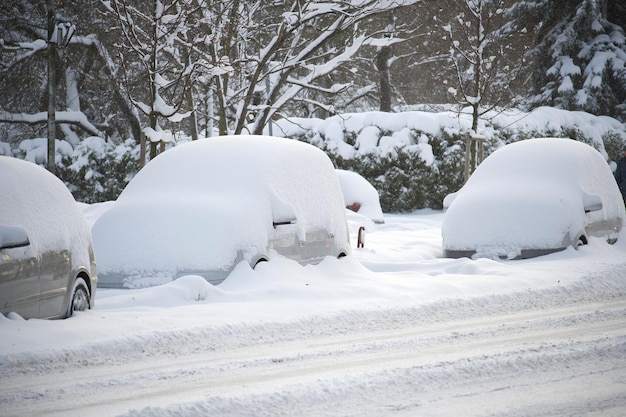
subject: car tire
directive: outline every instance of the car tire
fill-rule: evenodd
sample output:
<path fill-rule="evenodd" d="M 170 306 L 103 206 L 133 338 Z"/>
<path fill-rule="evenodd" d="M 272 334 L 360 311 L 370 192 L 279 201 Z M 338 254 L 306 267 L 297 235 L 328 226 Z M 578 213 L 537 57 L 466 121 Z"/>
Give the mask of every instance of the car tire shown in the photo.
<path fill-rule="evenodd" d="M 576 243 L 576 247 L 580 247 L 588 244 L 588 240 L 586 236 L 583 234 L 581 234 L 578 238 Z"/>
<path fill-rule="evenodd" d="M 614 245 L 618 240 L 618 234 L 616 233 L 611 233 L 607 236 L 606 240 L 609 245 Z"/>
<path fill-rule="evenodd" d="M 262 263 L 268 262 L 268 259 L 262 257 L 257 260 L 256 261 L 253 266 L 252 269 L 256 269 L 257 266 Z"/>
<path fill-rule="evenodd" d="M 90 301 L 90 293 L 89 288 L 84 278 L 80 277 L 77 277 L 74 283 L 67 311 L 66 317 L 71 317 L 75 311 L 84 311 L 91 308 Z"/>

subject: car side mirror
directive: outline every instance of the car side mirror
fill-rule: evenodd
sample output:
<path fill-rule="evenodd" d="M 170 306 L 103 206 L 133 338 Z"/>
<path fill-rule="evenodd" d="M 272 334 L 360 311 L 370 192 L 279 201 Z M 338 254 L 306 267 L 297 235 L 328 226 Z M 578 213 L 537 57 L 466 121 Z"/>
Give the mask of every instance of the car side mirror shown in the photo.
<path fill-rule="evenodd" d="M 294 207 L 290 204 L 285 202 L 274 196 L 272 200 L 272 204 L 273 226 L 276 227 L 282 225 L 296 224 L 297 220 L 296 213 Z"/>
<path fill-rule="evenodd" d="M 8 249 L 13 248 L 24 247 L 30 245 L 30 241 L 26 232 L 23 228 L 15 226 L 6 226 L 0 225 L 0 249 Z"/>
<path fill-rule="evenodd" d="M 603 207 L 602 200 L 599 196 L 586 194 L 583 197 L 584 209 L 585 213 L 593 212 L 602 210 Z"/>

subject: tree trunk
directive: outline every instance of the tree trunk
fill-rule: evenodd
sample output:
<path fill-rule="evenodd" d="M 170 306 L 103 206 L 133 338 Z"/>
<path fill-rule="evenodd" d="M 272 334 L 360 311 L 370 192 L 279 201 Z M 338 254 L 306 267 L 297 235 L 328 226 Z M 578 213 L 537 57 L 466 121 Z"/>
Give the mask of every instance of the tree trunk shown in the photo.
<path fill-rule="evenodd" d="M 153 0 L 154 23 L 152 35 L 153 39 L 153 47 L 151 51 L 151 71 L 150 75 L 151 91 L 151 112 L 149 116 L 150 120 L 150 126 L 155 132 L 157 129 L 159 115 L 155 109 L 155 105 L 158 92 L 158 86 L 155 79 L 158 70 L 157 55 L 157 49 L 156 45 L 158 44 L 160 27 L 158 18 L 159 0 Z M 156 158 L 158 150 L 157 149 L 157 143 L 150 140 L 150 160 Z"/>
<path fill-rule="evenodd" d="M 191 136 L 192 140 L 198 140 L 199 136 L 198 132 L 198 128 L 196 114 L 196 110 L 194 105 L 194 101 L 191 87 L 189 87 L 185 94 L 186 94 L 186 98 L 187 104 L 191 110 L 191 113 L 189 117 L 190 129 Z"/>
<path fill-rule="evenodd" d="M 218 115 L 218 127 L 219 135 L 223 136 L 228 134 L 227 124 L 226 107 L 226 102 L 224 98 L 225 92 L 223 89 L 223 85 L 222 80 L 220 76 L 215 76 L 214 78 L 216 87 L 215 90 L 216 97 L 218 98 L 218 107 L 217 111 Z"/>
<path fill-rule="evenodd" d="M 376 54 L 376 66 L 379 76 L 380 111 L 387 112 L 391 112 L 391 86 L 389 68 L 389 59 L 391 55 L 391 48 L 388 46 L 384 46 L 379 48 Z"/>
<path fill-rule="evenodd" d="M 47 168 L 51 173 L 55 174 L 55 155 L 56 123 L 55 119 L 56 105 L 56 40 L 52 39 L 56 23 L 56 12 L 55 8 L 56 0 L 47 0 L 47 29 L 48 43 L 47 48 L 48 104 L 47 109 L 48 113 L 47 122 Z"/>
<path fill-rule="evenodd" d="M 196 113 L 196 108 L 194 104 L 193 92 L 193 88 L 192 84 L 186 86 L 185 91 L 185 101 L 187 102 L 187 106 L 191 112 L 189 119 L 191 135 L 192 140 L 198 140 L 198 127 Z M 187 66 L 192 66 L 188 45 L 182 45 L 183 60 Z"/>
<path fill-rule="evenodd" d="M 477 133 L 478 124 L 479 116 L 479 105 L 477 102 L 476 104 L 472 104 L 472 129 L 474 133 Z"/>
<path fill-rule="evenodd" d="M 151 140 L 150 143 L 150 160 L 156 158 L 158 150 L 157 146 L 157 142 L 155 142 Z M 150 115 L 150 126 L 153 130 L 157 131 L 157 121 L 158 115 L 157 113 L 153 111 Z"/>

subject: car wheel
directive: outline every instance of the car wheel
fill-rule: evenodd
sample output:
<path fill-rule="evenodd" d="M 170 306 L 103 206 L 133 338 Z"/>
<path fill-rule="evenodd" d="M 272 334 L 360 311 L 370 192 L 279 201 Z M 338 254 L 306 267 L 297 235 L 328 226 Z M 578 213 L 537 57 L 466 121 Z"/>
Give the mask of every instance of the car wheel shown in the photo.
<path fill-rule="evenodd" d="M 606 240 L 609 245 L 613 245 L 617 242 L 618 238 L 618 234 L 616 233 L 611 233 L 608 235 Z"/>
<path fill-rule="evenodd" d="M 253 268 L 254 269 L 260 264 L 266 262 L 268 262 L 268 259 L 264 258 L 261 258 L 259 259 L 254 263 Z"/>
<path fill-rule="evenodd" d="M 576 247 L 580 247 L 588 244 L 588 240 L 586 236 L 584 235 L 580 235 L 577 241 L 576 246 Z"/>
<path fill-rule="evenodd" d="M 72 316 L 75 311 L 84 311 L 90 308 L 90 292 L 85 280 L 81 277 L 77 277 L 74 284 L 67 312 L 66 317 Z"/>

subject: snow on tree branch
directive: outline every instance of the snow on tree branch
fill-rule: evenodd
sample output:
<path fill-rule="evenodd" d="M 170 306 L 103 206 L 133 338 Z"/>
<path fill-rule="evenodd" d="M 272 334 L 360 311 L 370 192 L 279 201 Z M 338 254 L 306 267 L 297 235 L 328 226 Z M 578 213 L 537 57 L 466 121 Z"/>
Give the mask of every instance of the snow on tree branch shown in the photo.
<path fill-rule="evenodd" d="M 101 132 L 89 122 L 85 114 L 78 111 L 57 111 L 55 118 L 57 123 L 64 123 L 78 126 L 87 132 L 92 135 L 100 136 Z M 40 112 L 32 114 L 22 113 L 11 113 L 4 111 L 0 111 L 0 122 L 17 123 L 38 124 L 47 122 L 47 112 Z"/>

